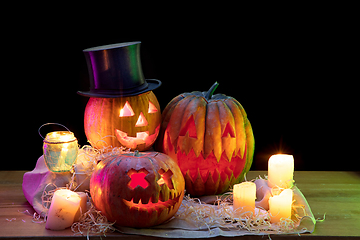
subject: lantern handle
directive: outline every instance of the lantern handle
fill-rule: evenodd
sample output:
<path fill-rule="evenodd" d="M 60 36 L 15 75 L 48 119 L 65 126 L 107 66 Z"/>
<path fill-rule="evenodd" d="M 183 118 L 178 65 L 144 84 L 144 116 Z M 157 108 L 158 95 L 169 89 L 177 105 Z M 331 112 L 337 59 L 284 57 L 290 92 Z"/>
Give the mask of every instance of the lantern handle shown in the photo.
<path fill-rule="evenodd" d="M 39 135 L 44 139 L 46 139 L 41 135 L 40 130 L 43 126 L 50 125 L 55 124 L 53 125 L 58 125 L 63 127 L 69 132 L 71 132 L 67 127 L 61 124 L 57 123 L 46 123 L 42 125 L 41 125 L 38 130 Z"/>

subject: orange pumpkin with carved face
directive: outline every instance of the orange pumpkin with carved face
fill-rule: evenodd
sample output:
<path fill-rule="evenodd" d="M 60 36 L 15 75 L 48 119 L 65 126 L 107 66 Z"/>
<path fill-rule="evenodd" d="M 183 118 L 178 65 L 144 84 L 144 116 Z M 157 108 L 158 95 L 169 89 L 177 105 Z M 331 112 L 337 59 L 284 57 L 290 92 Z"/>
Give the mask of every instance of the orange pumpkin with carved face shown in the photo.
<path fill-rule="evenodd" d="M 160 132 L 157 146 L 157 150 L 165 153 L 177 161 L 185 179 L 187 193 L 196 196 L 218 194 L 225 192 L 234 184 L 240 182 L 251 167 L 254 153 L 254 138 L 252 128 L 245 111 L 241 104 L 234 98 L 221 94 L 212 95 L 218 85 L 215 83 L 208 92 L 194 92 L 181 94 L 173 99 L 166 107 L 163 112 L 163 120 Z"/>
<path fill-rule="evenodd" d="M 115 222 L 115 226 L 144 227 L 148 227 L 160 224 L 171 218 L 177 211 L 181 204 L 184 194 L 185 185 L 183 176 L 176 162 L 166 155 L 158 152 L 148 152 L 140 153 L 136 150 L 135 153 L 122 154 L 108 157 L 99 163 L 93 173 L 90 182 L 90 191 L 93 202 L 96 208 L 104 214 L 110 222 Z"/>
<path fill-rule="evenodd" d="M 152 91 L 135 96 L 116 98 L 90 98 L 85 109 L 84 121 L 85 133 L 92 146 L 98 148 L 106 146 L 118 147 L 122 146 L 135 150 L 144 151 L 150 148 L 154 143 L 159 132 L 161 120 L 161 115 L 160 106 L 156 97 Z"/>

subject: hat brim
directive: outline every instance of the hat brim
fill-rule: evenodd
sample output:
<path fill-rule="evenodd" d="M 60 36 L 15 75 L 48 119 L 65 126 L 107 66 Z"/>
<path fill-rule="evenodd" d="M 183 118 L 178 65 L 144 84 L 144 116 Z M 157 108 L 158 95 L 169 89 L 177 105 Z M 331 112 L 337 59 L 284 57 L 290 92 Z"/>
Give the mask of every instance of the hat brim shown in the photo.
<path fill-rule="evenodd" d="M 89 97 L 110 98 L 115 98 L 133 96 L 141 94 L 146 92 L 151 91 L 161 86 L 162 82 L 160 80 L 154 79 L 146 79 L 146 81 L 148 85 L 146 88 L 139 90 L 141 91 L 121 90 L 106 90 L 92 89 L 89 91 L 83 92 L 85 91 L 78 91 L 77 93 L 82 96 Z"/>

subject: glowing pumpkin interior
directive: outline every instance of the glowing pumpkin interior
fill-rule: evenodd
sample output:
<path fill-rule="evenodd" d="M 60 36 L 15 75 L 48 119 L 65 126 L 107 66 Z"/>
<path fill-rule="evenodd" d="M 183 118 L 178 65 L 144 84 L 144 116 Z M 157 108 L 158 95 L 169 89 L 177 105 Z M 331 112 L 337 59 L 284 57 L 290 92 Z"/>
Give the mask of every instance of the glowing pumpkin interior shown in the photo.
<path fill-rule="evenodd" d="M 139 145 L 143 144 L 148 145 L 149 145 L 156 140 L 155 139 L 159 131 L 160 127 L 160 124 L 156 129 L 154 134 L 150 135 L 149 136 L 149 131 L 144 131 L 138 132 L 136 133 L 136 137 L 131 137 L 124 131 L 119 130 L 117 129 L 115 130 L 116 136 L 120 143 L 121 143 L 127 147 L 134 149 Z M 126 101 L 124 105 L 120 110 L 119 118 L 129 117 L 133 117 L 135 114 L 133 109 L 128 101 Z M 135 127 L 145 127 L 149 125 L 147 120 L 142 111 L 139 115 L 135 124 Z M 158 112 L 158 110 L 154 104 L 149 101 L 149 105 L 148 108 L 147 113 L 150 114 Z"/>
<path fill-rule="evenodd" d="M 123 146 L 135 150 L 144 151 L 150 148 L 157 138 L 160 129 L 161 115 L 160 106 L 153 92 L 151 91 L 139 95 L 119 98 L 90 98 L 85 110 L 84 123 L 85 131 L 87 138 L 95 148 L 99 148 L 111 146 L 116 147 Z"/>
<path fill-rule="evenodd" d="M 128 173 L 128 175 L 131 179 L 128 185 L 130 189 L 134 189 L 138 186 L 142 187 L 144 189 L 148 187 L 149 185 L 148 181 L 145 178 L 145 177 L 148 173 L 149 172 L 145 169 L 142 169 L 138 171 L 136 171 L 133 169 L 131 169 Z"/>
<path fill-rule="evenodd" d="M 124 203 L 131 209 L 146 209 L 151 215 L 151 212 L 156 211 L 160 213 L 164 210 L 175 205 L 175 204 L 179 202 L 180 195 L 178 194 L 171 197 L 170 195 L 164 199 L 160 196 L 158 202 L 152 202 L 151 198 L 145 203 L 143 203 L 140 198 L 137 202 L 133 198 L 129 201 L 123 199 Z M 146 176 L 150 173 L 144 168 L 138 170 L 130 169 L 127 174 L 131 178 L 128 184 L 129 190 L 133 190 L 138 187 L 145 189 L 149 187 L 150 183 L 146 180 Z M 165 184 L 169 190 L 174 190 L 174 186 L 172 180 L 173 173 L 169 168 L 166 172 L 162 167 L 158 172 L 161 176 L 156 182 L 161 188 Z"/>
<path fill-rule="evenodd" d="M 149 173 L 146 169 L 142 169 L 138 171 L 132 169 L 127 173 L 131 180 L 128 184 L 128 187 L 133 190 L 134 189 L 138 186 L 143 187 L 141 188 L 145 189 L 149 186 L 149 182 L 145 179 L 146 175 Z M 170 189 L 174 189 L 173 182 L 172 184 L 171 178 L 173 174 L 171 170 L 170 169 L 166 171 L 160 168 L 159 173 L 161 177 L 157 182 L 158 185 L 161 186 L 164 184 Z"/>

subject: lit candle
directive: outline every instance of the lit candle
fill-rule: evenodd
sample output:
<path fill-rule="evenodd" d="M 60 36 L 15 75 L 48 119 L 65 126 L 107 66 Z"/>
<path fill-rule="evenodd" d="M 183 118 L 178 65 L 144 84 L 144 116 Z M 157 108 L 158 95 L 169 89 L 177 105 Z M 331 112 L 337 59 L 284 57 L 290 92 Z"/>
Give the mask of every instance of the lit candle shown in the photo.
<path fill-rule="evenodd" d="M 46 223 L 46 229 L 55 230 L 62 230 L 69 227 L 73 224 L 75 215 L 80 207 L 81 197 L 76 193 L 72 191 L 65 189 L 60 189 L 55 192 L 52 199 Z"/>
<path fill-rule="evenodd" d="M 268 183 L 269 187 L 276 187 L 287 188 L 291 188 L 293 184 L 294 160 L 294 159 L 292 155 L 282 154 L 277 154 L 271 156 L 268 163 Z"/>
<path fill-rule="evenodd" d="M 239 184 L 235 184 L 233 188 L 233 206 L 235 211 L 240 214 L 245 213 L 244 216 L 251 217 L 255 212 L 255 208 L 256 188 L 256 184 L 252 182 L 244 182 Z"/>
<path fill-rule="evenodd" d="M 292 218 L 291 217 L 291 213 L 293 197 L 293 191 L 290 189 L 284 189 L 280 194 L 269 198 L 269 210 L 271 217 L 271 223 L 276 223 L 280 221 L 280 219 Z"/>
<path fill-rule="evenodd" d="M 43 148 L 45 163 L 49 170 L 53 172 L 65 172 L 70 171 L 76 159 L 78 152 L 78 144 L 77 140 L 72 132 L 66 131 L 59 131 L 53 132 L 47 134 L 44 140 Z"/>

